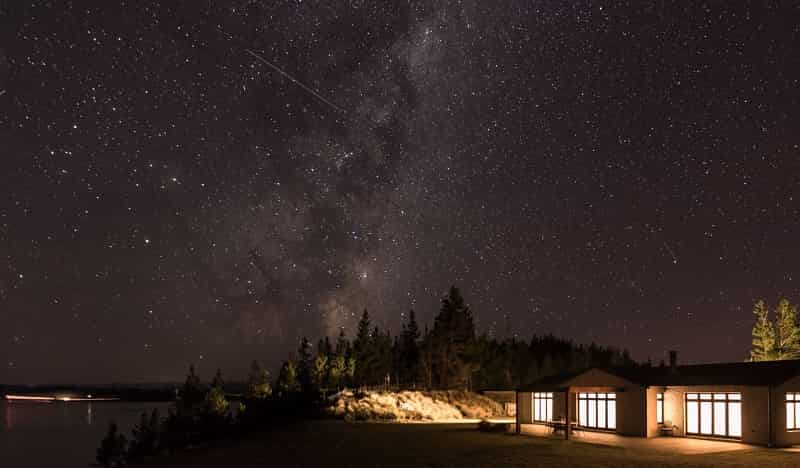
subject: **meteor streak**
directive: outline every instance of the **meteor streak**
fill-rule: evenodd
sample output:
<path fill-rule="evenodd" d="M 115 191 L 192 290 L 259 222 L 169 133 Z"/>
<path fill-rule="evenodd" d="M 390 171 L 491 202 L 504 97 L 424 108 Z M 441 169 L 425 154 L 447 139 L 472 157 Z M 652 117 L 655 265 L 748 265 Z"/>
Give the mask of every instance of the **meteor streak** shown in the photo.
<path fill-rule="evenodd" d="M 663 244 L 668 252 L 670 254 L 673 259 L 673 263 L 677 265 L 678 261 L 675 254 L 666 242 L 665 240 L 663 243 Z"/>
<path fill-rule="evenodd" d="M 345 113 L 345 110 L 330 101 L 308 86 L 302 83 L 275 65 L 268 61 L 263 57 L 250 49 L 245 49 L 246 52 L 258 60 L 267 65 L 303 89 L 316 97 L 320 100 L 336 110 Z"/>

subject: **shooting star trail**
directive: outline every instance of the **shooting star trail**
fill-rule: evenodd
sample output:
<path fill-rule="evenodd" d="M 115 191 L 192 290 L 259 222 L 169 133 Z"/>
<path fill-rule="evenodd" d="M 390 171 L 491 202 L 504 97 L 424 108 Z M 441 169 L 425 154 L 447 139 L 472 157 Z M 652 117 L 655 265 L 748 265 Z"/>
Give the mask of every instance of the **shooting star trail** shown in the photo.
<path fill-rule="evenodd" d="M 678 261 L 674 252 L 673 251 L 666 242 L 665 240 L 663 243 L 663 244 L 666 249 L 673 259 L 673 263 L 677 265 Z"/>
<path fill-rule="evenodd" d="M 245 49 L 246 52 L 258 60 L 265 64 L 285 77 L 306 91 L 310 93 L 334 109 L 343 113 L 347 112 L 342 108 L 333 103 L 308 86 L 307 86 L 294 78 L 275 65 L 268 61 L 260 55 L 249 49 Z"/>

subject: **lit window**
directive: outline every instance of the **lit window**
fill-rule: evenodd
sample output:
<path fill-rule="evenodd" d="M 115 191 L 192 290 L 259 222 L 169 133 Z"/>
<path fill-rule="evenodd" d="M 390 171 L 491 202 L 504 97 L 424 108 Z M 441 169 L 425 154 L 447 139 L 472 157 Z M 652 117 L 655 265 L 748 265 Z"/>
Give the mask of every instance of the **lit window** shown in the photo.
<path fill-rule="evenodd" d="M 686 397 L 686 434 L 719 436 L 720 437 L 741 437 L 741 394 L 737 393 L 688 393 Z"/>
<path fill-rule="evenodd" d="M 539 422 L 546 422 L 552 420 L 553 402 L 553 392 L 538 392 L 533 394 L 533 420 Z"/>
<path fill-rule="evenodd" d="M 656 419 L 658 424 L 662 424 L 664 421 L 664 393 L 657 393 L 656 398 Z"/>
<path fill-rule="evenodd" d="M 616 395 L 613 393 L 578 393 L 578 424 L 584 427 L 604 429 L 616 429 Z"/>
<path fill-rule="evenodd" d="M 786 393 L 786 430 L 800 430 L 800 393 Z"/>

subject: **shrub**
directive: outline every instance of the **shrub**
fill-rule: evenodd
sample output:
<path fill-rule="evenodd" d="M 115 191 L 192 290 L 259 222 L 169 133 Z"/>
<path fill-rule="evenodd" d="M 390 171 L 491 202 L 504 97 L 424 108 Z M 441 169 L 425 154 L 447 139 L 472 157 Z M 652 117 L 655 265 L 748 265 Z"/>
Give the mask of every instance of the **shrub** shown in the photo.
<path fill-rule="evenodd" d="M 127 442 L 125 436 L 118 433 L 118 428 L 116 423 L 112 421 L 109 426 L 107 434 L 101 442 L 100 446 L 97 450 L 96 455 L 96 459 L 99 464 L 108 467 L 118 466 L 124 463 L 126 455 L 126 450 Z"/>

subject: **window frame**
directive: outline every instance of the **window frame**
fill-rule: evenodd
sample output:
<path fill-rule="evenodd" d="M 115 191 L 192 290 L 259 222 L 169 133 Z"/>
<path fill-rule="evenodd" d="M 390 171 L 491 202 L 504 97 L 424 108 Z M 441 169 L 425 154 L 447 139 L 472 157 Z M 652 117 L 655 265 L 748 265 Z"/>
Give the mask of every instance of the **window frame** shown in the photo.
<path fill-rule="evenodd" d="M 554 393 L 552 392 L 533 392 L 531 397 L 532 407 L 532 421 L 539 423 L 544 423 L 552 421 Z M 540 414 L 543 408 L 544 412 L 544 416 Z M 549 411 L 549 419 L 548 416 L 548 409 Z"/>
<path fill-rule="evenodd" d="M 656 395 L 656 420 L 657 424 L 664 424 L 664 393 L 659 391 Z"/>
<path fill-rule="evenodd" d="M 685 432 L 687 436 L 693 436 L 732 439 L 742 439 L 742 433 L 742 399 L 741 392 L 687 392 L 684 397 L 685 405 L 685 415 L 686 427 Z M 731 435 L 731 408 L 738 406 L 738 434 Z M 695 404 L 696 433 L 691 431 L 688 424 L 690 409 L 689 411 L 690 402 Z M 710 406 L 711 421 L 707 432 L 703 431 L 704 424 L 708 423 L 703 416 L 703 403 Z M 718 434 L 718 424 L 724 418 L 724 434 Z M 720 406 L 724 408 L 721 417 L 717 417 L 718 410 Z"/>
<path fill-rule="evenodd" d="M 576 394 L 576 404 L 577 408 L 576 413 L 578 417 L 578 426 L 587 429 L 609 431 L 616 431 L 617 426 L 616 422 L 617 408 L 617 402 L 616 393 L 612 392 L 580 392 Z M 586 412 L 585 420 L 581 421 L 581 402 L 585 402 Z M 613 411 L 610 410 L 611 405 L 610 402 L 613 402 Z M 593 408 L 593 414 L 590 414 L 589 408 Z M 601 418 L 601 405 L 604 411 Z M 601 420 L 605 423 L 601 427 L 600 423 Z M 613 418 L 608 417 L 613 413 Z M 594 403 L 592 406 L 589 402 Z"/>
<path fill-rule="evenodd" d="M 786 392 L 784 400 L 785 404 L 784 406 L 785 412 L 785 431 L 800 431 L 800 392 Z M 793 426 L 790 426 L 788 418 L 790 404 L 792 406 L 794 423 Z"/>

